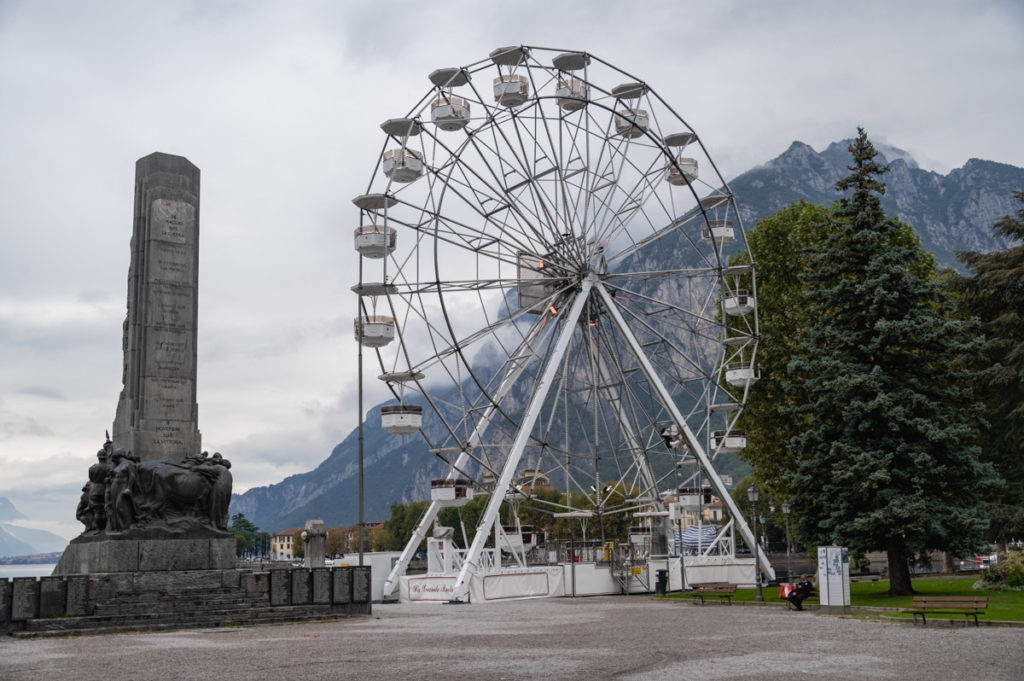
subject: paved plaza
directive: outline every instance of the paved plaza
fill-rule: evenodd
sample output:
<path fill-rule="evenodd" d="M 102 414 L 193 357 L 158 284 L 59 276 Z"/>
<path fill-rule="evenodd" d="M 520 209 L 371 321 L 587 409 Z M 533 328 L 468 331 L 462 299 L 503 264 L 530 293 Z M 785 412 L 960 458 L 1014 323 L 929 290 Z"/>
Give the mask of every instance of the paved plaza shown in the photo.
<path fill-rule="evenodd" d="M 703 681 L 817 679 L 843 680 L 976 678 L 991 681 L 1024 680 L 1024 628 L 920 626 L 787 611 L 780 607 L 697 605 L 642 596 L 520 601 L 481 605 L 399 604 L 375 605 L 372 617 L 314 623 L 160 633 L 31 640 L 0 639 L 0 679 L 7 681 L 65 679 L 88 681 L 219 679 L 271 680 L 322 679 L 436 679 L 448 676 L 473 679 L 690 680 Z"/>

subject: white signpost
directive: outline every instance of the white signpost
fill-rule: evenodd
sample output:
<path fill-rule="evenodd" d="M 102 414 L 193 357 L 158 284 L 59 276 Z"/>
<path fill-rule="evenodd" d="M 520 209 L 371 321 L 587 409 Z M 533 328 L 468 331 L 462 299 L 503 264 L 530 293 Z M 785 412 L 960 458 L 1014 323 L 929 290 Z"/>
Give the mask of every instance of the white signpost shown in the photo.
<path fill-rule="evenodd" d="M 818 587 L 822 612 L 849 612 L 850 603 L 849 549 L 845 547 L 831 546 L 818 546 Z"/>

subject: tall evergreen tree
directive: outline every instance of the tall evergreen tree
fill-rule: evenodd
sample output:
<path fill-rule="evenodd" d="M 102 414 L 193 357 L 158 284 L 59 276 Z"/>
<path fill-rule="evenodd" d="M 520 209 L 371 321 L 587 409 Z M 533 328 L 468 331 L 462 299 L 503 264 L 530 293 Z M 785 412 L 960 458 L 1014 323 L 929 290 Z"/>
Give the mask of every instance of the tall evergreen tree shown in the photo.
<path fill-rule="evenodd" d="M 759 335 L 757 355 L 762 377 L 748 398 L 737 426 L 747 435 L 748 445 L 740 455 L 753 466 L 756 483 L 778 503 L 792 495 L 792 475 L 797 465 L 797 452 L 788 446 L 787 441 L 792 434 L 803 430 L 808 416 L 795 414 L 789 408 L 793 396 L 785 390 L 788 363 L 799 351 L 802 332 L 814 322 L 805 275 L 812 270 L 811 248 L 821 248 L 827 236 L 835 230 L 838 203 L 827 207 L 800 201 L 758 220 L 747 239 L 749 250 L 757 265 Z M 891 238 L 891 246 L 920 250 L 918 237 L 909 225 L 899 222 Z M 923 252 L 913 270 L 922 276 L 930 276 L 935 270 L 934 259 Z M 737 258 L 731 264 L 746 262 Z"/>
<path fill-rule="evenodd" d="M 889 169 L 875 162 L 876 151 L 861 128 L 849 148 L 853 157 L 850 175 L 836 184 L 837 191 L 853 190 L 851 196 L 840 200 L 822 246 L 810 249 L 811 269 L 806 273 L 812 324 L 804 330 L 800 351 L 789 363 L 792 413 L 807 419 L 805 429 L 788 440 L 799 460 L 793 479 L 793 503 L 801 536 L 810 543 L 838 543 L 862 550 L 882 549 L 888 553 L 891 594 L 913 593 L 908 562 L 916 553 L 939 548 L 963 555 L 976 548 L 986 527 L 982 505 L 986 491 L 996 481 L 991 467 L 980 463 L 976 441 L 982 409 L 972 395 L 973 374 L 957 361 L 978 344 L 964 322 L 950 318 L 951 298 L 938 277 L 921 275 L 923 250 L 894 243 L 900 223 L 883 212 L 879 197 L 886 190 L 880 176 Z"/>
<path fill-rule="evenodd" d="M 1014 195 L 1022 205 L 1015 215 L 1006 216 L 994 224 L 996 234 L 1012 239 L 1017 245 L 991 253 L 964 252 L 958 255 L 972 276 L 955 278 L 954 285 L 957 292 L 957 306 L 963 315 L 980 319 L 986 337 L 980 352 L 972 356 L 981 372 L 977 391 L 987 405 L 990 426 L 981 439 L 984 460 L 992 463 L 1005 483 L 989 504 L 990 528 L 988 538 L 1003 545 L 1010 539 L 1024 536 L 1024 244 L 1024 192 L 1018 190 Z"/>

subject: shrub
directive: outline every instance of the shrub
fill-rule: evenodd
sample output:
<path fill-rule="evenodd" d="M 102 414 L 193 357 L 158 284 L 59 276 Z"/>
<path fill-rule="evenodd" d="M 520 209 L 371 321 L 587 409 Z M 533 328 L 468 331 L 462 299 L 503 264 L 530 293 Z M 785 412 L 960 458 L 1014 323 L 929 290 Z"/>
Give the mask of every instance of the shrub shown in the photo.
<path fill-rule="evenodd" d="M 1010 551 L 993 566 L 985 571 L 980 581 L 982 588 L 1005 590 L 1024 591 L 1024 552 L 1016 551 Z"/>

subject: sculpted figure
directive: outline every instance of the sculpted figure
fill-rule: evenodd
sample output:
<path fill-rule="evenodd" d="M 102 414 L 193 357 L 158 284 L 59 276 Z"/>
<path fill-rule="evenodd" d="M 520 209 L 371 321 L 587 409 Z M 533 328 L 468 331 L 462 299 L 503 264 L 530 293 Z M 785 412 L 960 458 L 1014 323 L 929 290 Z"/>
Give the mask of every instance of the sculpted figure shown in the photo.
<path fill-rule="evenodd" d="M 87 532 L 94 529 L 92 522 L 92 515 L 89 509 L 89 482 L 82 489 L 82 494 L 78 505 L 76 509 L 76 518 L 86 526 L 84 531 Z"/>
<path fill-rule="evenodd" d="M 218 530 L 227 531 L 232 487 L 231 463 L 218 452 L 211 457 L 208 452 L 184 456 L 180 463 L 161 461 L 142 463 L 137 455 L 123 449 L 114 450 L 110 435 L 97 455 L 97 462 L 89 468 L 89 482 L 84 486 L 75 515 L 85 526 L 84 533 L 120 533 L 136 528 L 164 526 L 181 530 L 200 524 Z"/>
<path fill-rule="evenodd" d="M 161 462 L 147 463 L 138 467 L 140 488 L 146 504 L 146 519 L 150 522 L 159 522 L 178 525 L 191 521 L 206 522 L 208 517 L 209 498 L 220 467 L 205 455 L 185 456 L 183 463 Z"/>
<path fill-rule="evenodd" d="M 216 476 L 213 481 L 213 486 L 209 499 L 209 519 L 212 527 L 222 530 L 227 530 L 229 519 L 229 508 L 233 480 L 230 471 L 231 463 L 218 452 L 213 455 L 211 461 L 215 468 Z"/>
<path fill-rule="evenodd" d="M 108 479 L 107 500 L 106 508 L 108 527 L 114 531 L 123 531 L 129 529 L 140 514 L 137 511 L 137 500 L 138 480 L 136 464 L 132 457 L 121 449 L 116 449 L 112 455 L 113 467 Z"/>
<path fill-rule="evenodd" d="M 112 448 L 112 443 L 108 433 L 103 446 L 97 453 L 97 462 L 88 469 L 88 481 L 83 487 L 79 503 L 76 509 L 76 518 L 86 526 L 84 532 L 94 533 L 103 531 L 106 527 L 105 498 L 106 480 L 111 468 L 109 464 L 109 458 Z"/>
<path fill-rule="evenodd" d="M 106 529 L 107 524 L 106 501 L 106 495 L 107 479 L 112 469 L 109 458 L 112 450 L 112 442 L 108 439 L 104 444 L 103 448 L 97 452 L 97 463 L 90 467 L 89 471 L 88 496 L 88 511 L 91 519 L 87 526 L 87 531 L 101 532 Z"/>

